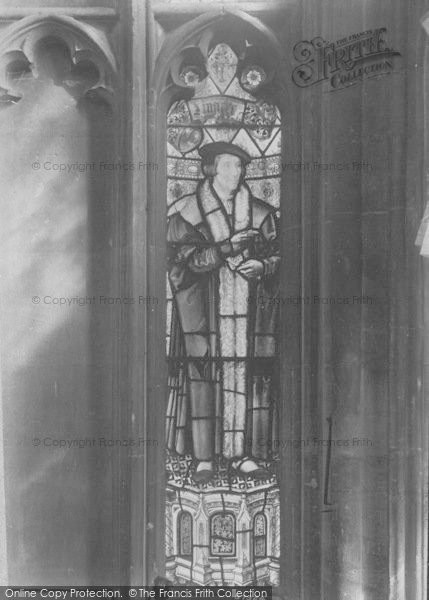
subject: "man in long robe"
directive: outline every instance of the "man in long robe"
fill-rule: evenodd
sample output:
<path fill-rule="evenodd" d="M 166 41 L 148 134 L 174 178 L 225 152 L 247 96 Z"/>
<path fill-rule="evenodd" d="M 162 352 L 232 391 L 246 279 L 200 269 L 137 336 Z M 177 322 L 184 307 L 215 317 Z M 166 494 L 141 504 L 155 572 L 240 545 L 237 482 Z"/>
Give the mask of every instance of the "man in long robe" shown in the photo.
<path fill-rule="evenodd" d="M 239 475 L 262 479 L 270 475 L 260 461 L 270 458 L 277 399 L 275 358 L 277 352 L 276 333 L 279 256 L 275 210 L 270 205 L 254 197 L 244 179 L 246 166 L 250 161 L 249 155 L 237 145 L 217 141 L 200 148 L 204 178 L 195 192 L 172 205 L 168 215 L 169 281 L 173 296 L 173 307 L 170 346 L 170 393 L 167 414 L 167 441 L 169 449 L 182 454 L 191 451 L 197 462 L 193 477 L 196 482 L 207 482 L 214 474 L 215 455 L 224 455 Z"/>

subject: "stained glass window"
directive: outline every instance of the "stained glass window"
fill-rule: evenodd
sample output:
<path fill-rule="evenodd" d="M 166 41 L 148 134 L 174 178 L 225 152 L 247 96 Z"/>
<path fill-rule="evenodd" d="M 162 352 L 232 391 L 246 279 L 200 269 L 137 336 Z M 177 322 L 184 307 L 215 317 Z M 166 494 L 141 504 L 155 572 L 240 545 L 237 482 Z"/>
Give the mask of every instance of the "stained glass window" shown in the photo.
<path fill-rule="evenodd" d="M 240 55 L 226 42 L 212 44 L 204 57 L 202 52 L 183 53 L 183 66 L 177 66 L 173 79 L 184 91 L 183 96 L 177 95 L 167 114 L 167 197 L 168 211 L 167 234 L 168 258 L 167 289 L 167 351 L 169 375 L 169 393 L 166 424 L 168 488 L 170 492 L 167 511 L 177 510 L 185 493 L 193 517 L 207 534 L 203 543 L 194 548 L 194 555 L 202 565 L 209 554 L 219 557 L 219 566 L 207 565 L 219 582 L 239 551 L 237 544 L 251 543 L 243 534 L 237 542 L 234 531 L 248 531 L 249 527 L 243 520 L 243 504 L 260 506 L 264 517 L 272 519 L 279 506 L 279 491 L 276 474 L 278 438 L 278 364 L 277 326 L 280 258 L 279 241 L 281 154 L 281 113 L 263 90 L 271 76 L 262 61 L 246 59 L 247 43 Z M 266 536 L 259 535 L 253 558 L 268 554 Z M 277 544 L 270 553 L 273 563 L 279 563 Z M 172 561 L 170 575 L 174 579 L 180 570 Z M 201 583 L 194 569 L 190 580 Z M 205 515 L 216 512 L 210 519 Z"/>
<path fill-rule="evenodd" d="M 254 551 L 254 555 L 255 559 L 265 558 L 267 553 L 267 543 L 266 520 L 266 516 L 262 513 L 258 513 L 254 518 L 253 533 Z"/>
<path fill-rule="evenodd" d="M 236 551 L 235 534 L 235 520 L 233 515 L 225 514 L 219 514 L 211 516 L 211 540 L 210 551 L 213 556 L 234 556 Z"/>
<path fill-rule="evenodd" d="M 192 557 L 192 541 L 193 537 L 192 532 L 192 516 L 189 512 L 183 511 L 178 515 L 178 540 L 179 550 L 178 554 L 184 557 Z"/>

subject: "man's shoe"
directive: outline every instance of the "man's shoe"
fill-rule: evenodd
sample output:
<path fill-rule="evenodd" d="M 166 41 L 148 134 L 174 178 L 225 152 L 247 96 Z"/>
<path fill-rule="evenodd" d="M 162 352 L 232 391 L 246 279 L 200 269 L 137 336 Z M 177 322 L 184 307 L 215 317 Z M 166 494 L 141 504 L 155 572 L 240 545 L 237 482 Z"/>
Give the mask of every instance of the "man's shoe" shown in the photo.
<path fill-rule="evenodd" d="M 200 461 L 197 466 L 192 476 L 195 483 L 199 483 L 203 484 L 209 482 L 212 478 L 214 474 L 213 463 L 210 461 Z"/>
<path fill-rule="evenodd" d="M 232 468 L 235 470 L 236 474 L 242 477 L 250 477 L 254 479 L 261 480 L 269 479 L 271 477 L 271 473 L 266 469 L 258 464 L 252 459 L 248 457 L 245 457 L 241 459 L 232 463 Z"/>

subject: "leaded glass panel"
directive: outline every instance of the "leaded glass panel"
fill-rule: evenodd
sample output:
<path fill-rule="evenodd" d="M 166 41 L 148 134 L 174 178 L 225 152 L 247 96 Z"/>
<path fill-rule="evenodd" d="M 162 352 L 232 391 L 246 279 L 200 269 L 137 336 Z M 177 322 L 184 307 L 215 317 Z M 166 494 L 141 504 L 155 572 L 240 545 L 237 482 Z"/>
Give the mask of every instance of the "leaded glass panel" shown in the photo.
<path fill-rule="evenodd" d="M 192 556 L 192 517 L 190 513 L 186 512 L 181 512 L 179 516 L 179 528 L 178 532 L 179 550 L 179 554 L 185 557 Z"/>
<path fill-rule="evenodd" d="M 211 519 L 211 554 L 214 556 L 231 556 L 235 554 L 235 521 L 233 515 L 214 515 Z"/>
<path fill-rule="evenodd" d="M 269 78 L 263 64 L 244 64 L 231 45 L 221 41 L 210 48 L 203 64 L 197 60 L 178 69 L 177 81 L 187 90 L 183 97 L 172 104 L 167 116 L 168 289 L 167 298 L 167 350 L 169 370 L 169 396 L 167 412 L 168 488 L 172 493 L 168 511 L 180 505 L 184 494 L 192 506 L 193 519 L 199 518 L 206 540 L 193 550 L 199 565 L 210 555 L 218 557 L 218 577 L 223 577 L 225 561 L 235 561 L 239 543 L 234 532 L 249 529 L 243 519 L 242 502 L 261 506 L 261 518 L 271 518 L 280 503 L 277 477 L 278 347 L 277 332 L 280 255 L 278 242 L 280 207 L 281 147 L 281 119 L 278 107 L 260 91 Z M 267 554 L 265 530 L 254 538 L 254 559 Z M 201 506 L 201 493 L 208 494 L 204 507 L 217 513 L 209 519 Z M 277 549 L 272 552 L 274 563 L 279 559 Z M 177 570 L 173 563 L 171 572 L 174 579 Z M 257 527 L 267 526 L 264 519 Z M 192 571 L 191 580 L 198 576 Z"/>
<path fill-rule="evenodd" d="M 254 521 L 253 535 L 254 543 L 254 557 L 258 559 L 264 558 L 266 555 L 266 548 L 267 544 L 266 535 L 266 518 L 264 514 L 260 513 L 255 516 Z"/>

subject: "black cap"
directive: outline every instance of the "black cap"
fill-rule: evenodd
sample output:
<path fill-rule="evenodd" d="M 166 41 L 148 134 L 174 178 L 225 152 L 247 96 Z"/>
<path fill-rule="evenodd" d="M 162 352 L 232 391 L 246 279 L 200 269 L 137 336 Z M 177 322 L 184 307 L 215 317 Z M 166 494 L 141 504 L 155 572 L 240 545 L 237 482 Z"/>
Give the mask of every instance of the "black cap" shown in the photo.
<path fill-rule="evenodd" d="M 199 153 L 202 158 L 203 162 L 208 163 L 216 156 L 220 154 L 228 154 L 233 155 L 238 157 L 242 160 L 245 165 L 249 164 L 251 161 L 251 157 L 245 150 L 238 146 L 234 144 L 228 142 L 224 142 L 215 142 L 207 144 L 199 148 Z"/>

